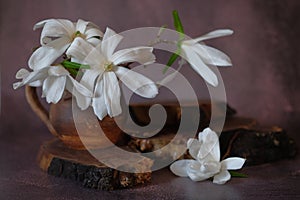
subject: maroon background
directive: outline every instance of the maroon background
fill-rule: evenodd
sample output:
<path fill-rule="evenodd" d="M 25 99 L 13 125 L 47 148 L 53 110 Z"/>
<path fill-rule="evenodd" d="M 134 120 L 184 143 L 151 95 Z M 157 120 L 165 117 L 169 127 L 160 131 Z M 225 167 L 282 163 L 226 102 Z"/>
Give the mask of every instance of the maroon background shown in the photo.
<path fill-rule="evenodd" d="M 118 32 L 138 27 L 149 26 L 158 27 L 167 23 L 172 28 L 171 12 L 175 9 L 179 10 L 187 35 L 194 37 L 218 28 L 232 28 L 235 32 L 234 36 L 213 40 L 208 43 L 226 52 L 232 59 L 234 66 L 230 68 L 220 69 L 226 87 L 227 97 L 230 104 L 237 109 L 240 115 L 257 118 L 262 124 L 283 126 L 299 143 L 298 131 L 300 127 L 300 103 L 299 83 L 300 75 L 299 59 L 300 13 L 300 0 L 249 0 L 245 1 L 235 0 L 224 1 L 220 0 L 162 0 L 158 1 L 148 0 L 87 0 L 66 0 L 62 1 L 28 0 L 24 1 L 14 0 L 0 0 L 0 34 L 1 98 L 1 125 L 0 142 L 1 158 L 0 167 L 1 179 L 0 189 L 7 192 L 1 195 L 13 195 L 12 188 L 16 187 L 27 190 L 36 190 L 27 185 L 13 183 L 9 186 L 3 187 L 8 184 L 10 179 L 8 175 L 20 171 L 21 180 L 27 180 L 26 169 L 31 170 L 29 175 L 37 173 L 42 176 L 33 162 L 42 141 L 51 137 L 43 124 L 33 113 L 25 101 L 24 88 L 13 92 L 12 85 L 16 80 L 14 75 L 20 67 L 27 67 L 26 63 L 34 46 L 38 45 L 40 32 L 32 30 L 33 25 L 40 20 L 48 18 L 66 18 L 75 21 L 79 18 L 92 21 L 97 24 L 104 30 L 107 25 Z M 191 70 L 187 70 L 188 77 L 196 88 L 198 83 L 197 77 Z M 297 184 L 293 183 L 294 191 L 297 191 Z"/>

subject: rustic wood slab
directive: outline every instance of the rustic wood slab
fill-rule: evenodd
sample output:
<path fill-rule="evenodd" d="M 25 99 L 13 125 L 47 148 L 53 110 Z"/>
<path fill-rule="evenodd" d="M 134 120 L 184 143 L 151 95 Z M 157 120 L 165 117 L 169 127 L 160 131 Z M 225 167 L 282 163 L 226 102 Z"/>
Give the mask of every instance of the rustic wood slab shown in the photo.
<path fill-rule="evenodd" d="M 221 134 L 220 139 L 220 145 L 222 156 L 223 158 L 236 156 L 246 158 L 246 165 L 255 165 L 272 162 L 283 159 L 296 157 L 295 156 L 297 152 L 297 148 L 294 140 L 290 138 L 282 128 L 276 127 L 263 128 L 259 127 L 255 127 L 251 128 L 242 128 L 234 129 L 229 131 L 225 131 Z"/>
<path fill-rule="evenodd" d="M 255 165 L 274 161 L 286 158 L 293 158 L 296 154 L 296 146 L 293 140 L 287 135 L 283 129 L 277 127 L 265 128 L 261 128 L 254 119 L 239 117 L 229 117 L 226 121 L 223 131 L 220 137 L 220 149 L 222 158 L 236 156 L 246 158 L 246 165 Z M 156 156 L 162 159 L 169 159 L 170 157 L 174 159 L 178 156 L 178 152 L 182 152 L 182 148 L 186 148 L 186 143 L 184 139 L 178 141 L 172 145 L 168 145 L 169 149 L 169 152 L 160 153 L 159 149 L 160 149 L 169 143 L 174 137 L 176 130 L 166 130 L 158 135 L 148 139 L 133 138 L 129 143 L 130 146 L 142 152 L 146 152 L 157 151 Z M 185 152 L 180 158 L 190 158 L 189 152 Z"/>
<path fill-rule="evenodd" d="M 151 179 L 151 172 L 145 173 L 132 173 L 122 172 L 108 167 L 101 163 L 91 155 L 88 151 L 84 150 L 76 150 L 67 148 L 62 142 L 56 139 L 44 143 L 41 147 L 38 157 L 39 166 L 44 170 L 48 172 L 48 174 L 69 179 L 76 181 L 82 182 L 83 186 L 103 190 L 113 190 L 117 189 L 134 187 L 134 186 L 148 183 Z M 150 159 L 141 156 L 140 158 L 143 165 L 142 167 L 150 169 L 153 163 Z"/>

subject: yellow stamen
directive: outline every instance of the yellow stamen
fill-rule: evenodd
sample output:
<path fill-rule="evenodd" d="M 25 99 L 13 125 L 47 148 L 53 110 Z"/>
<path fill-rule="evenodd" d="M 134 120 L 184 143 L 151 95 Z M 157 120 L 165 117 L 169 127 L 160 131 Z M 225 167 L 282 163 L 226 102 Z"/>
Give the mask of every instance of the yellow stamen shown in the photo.
<path fill-rule="evenodd" d="M 76 37 L 80 37 L 84 39 L 85 39 L 85 35 L 80 32 L 81 31 L 76 31 L 73 35 L 73 37 L 72 35 L 73 41 Z"/>
<path fill-rule="evenodd" d="M 105 71 L 113 71 L 114 65 L 114 64 L 110 62 L 110 63 L 105 64 L 104 67 Z"/>

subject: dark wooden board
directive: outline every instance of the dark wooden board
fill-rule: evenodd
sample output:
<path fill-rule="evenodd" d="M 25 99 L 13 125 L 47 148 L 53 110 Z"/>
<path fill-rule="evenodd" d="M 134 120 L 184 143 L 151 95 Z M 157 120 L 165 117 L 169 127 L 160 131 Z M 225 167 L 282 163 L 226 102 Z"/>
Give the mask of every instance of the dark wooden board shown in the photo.
<path fill-rule="evenodd" d="M 286 133 L 284 130 L 278 127 L 263 128 L 258 125 L 254 119 L 238 117 L 232 117 L 227 119 L 222 133 L 220 137 L 220 149 L 222 158 L 236 156 L 246 158 L 246 165 L 254 165 L 271 162 L 282 159 L 295 157 L 297 151 L 295 143 Z M 169 157 L 175 158 L 182 149 L 186 147 L 186 140 L 180 138 L 173 145 L 169 145 L 169 151 L 162 153 L 159 150 L 170 142 L 174 137 L 176 133 L 176 130 L 169 130 L 151 138 L 143 139 L 137 138 L 133 138 L 129 143 L 130 146 L 142 152 L 146 152 L 157 151 L 157 156 L 163 159 L 169 159 Z M 190 158 L 190 157 L 187 151 L 180 158 Z"/>
<path fill-rule="evenodd" d="M 297 152 L 296 144 L 295 144 L 294 140 L 289 137 L 284 130 L 278 127 L 272 127 L 268 128 L 260 128 L 246 129 L 244 128 L 223 132 L 220 137 L 220 143 L 221 151 L 223 158 L 236 156 L 246 158 L 246 165 L 255 165 L 277 161 L 283 159 L 290 158 L 294 158 Z"/>
<path fill-rule="evenodd" d="M 101 163 L 91 155 L 88 151 L 84 150 L 76 150 L 67 148 L 62 142 L 57 139 L 44 143 L 41 147 L 39 153 L 38 160 L 39 164 L 42 169 L 48 172 L 48 174 L 69 179 L 80 182 L 86 187 L 98 189 L 103 190 L 111 190 L 125 188 L 129 188 L 134 186 L 148 183 L 151 179 L 151 172 L 143 173 L 129 173 L 116 170 L 108 167 Z M 143 167 L 149 168 L 150 169 L 153 163 L 150 159 L 140 156 L 141 162 L 143 163 Z"/>

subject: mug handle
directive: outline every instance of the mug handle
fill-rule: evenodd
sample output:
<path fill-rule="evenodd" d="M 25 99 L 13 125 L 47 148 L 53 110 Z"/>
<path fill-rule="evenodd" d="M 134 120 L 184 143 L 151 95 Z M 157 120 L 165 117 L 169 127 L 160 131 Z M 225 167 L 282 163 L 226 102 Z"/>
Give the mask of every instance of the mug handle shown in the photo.
<path fill-rule="evenodd" d="M 25 93 L 26 99 L 28 103 L 33 111 L 45 124 L 49 130 L 54 136 L 59 137 L 58 133 L 57 132 L 54 128 L 50 120 L 49 116 L 49 112 L 44 108 L 39 99 L 37 94 L 36 87 L 32 87 L 27 85 L 25 87 Z"/>

